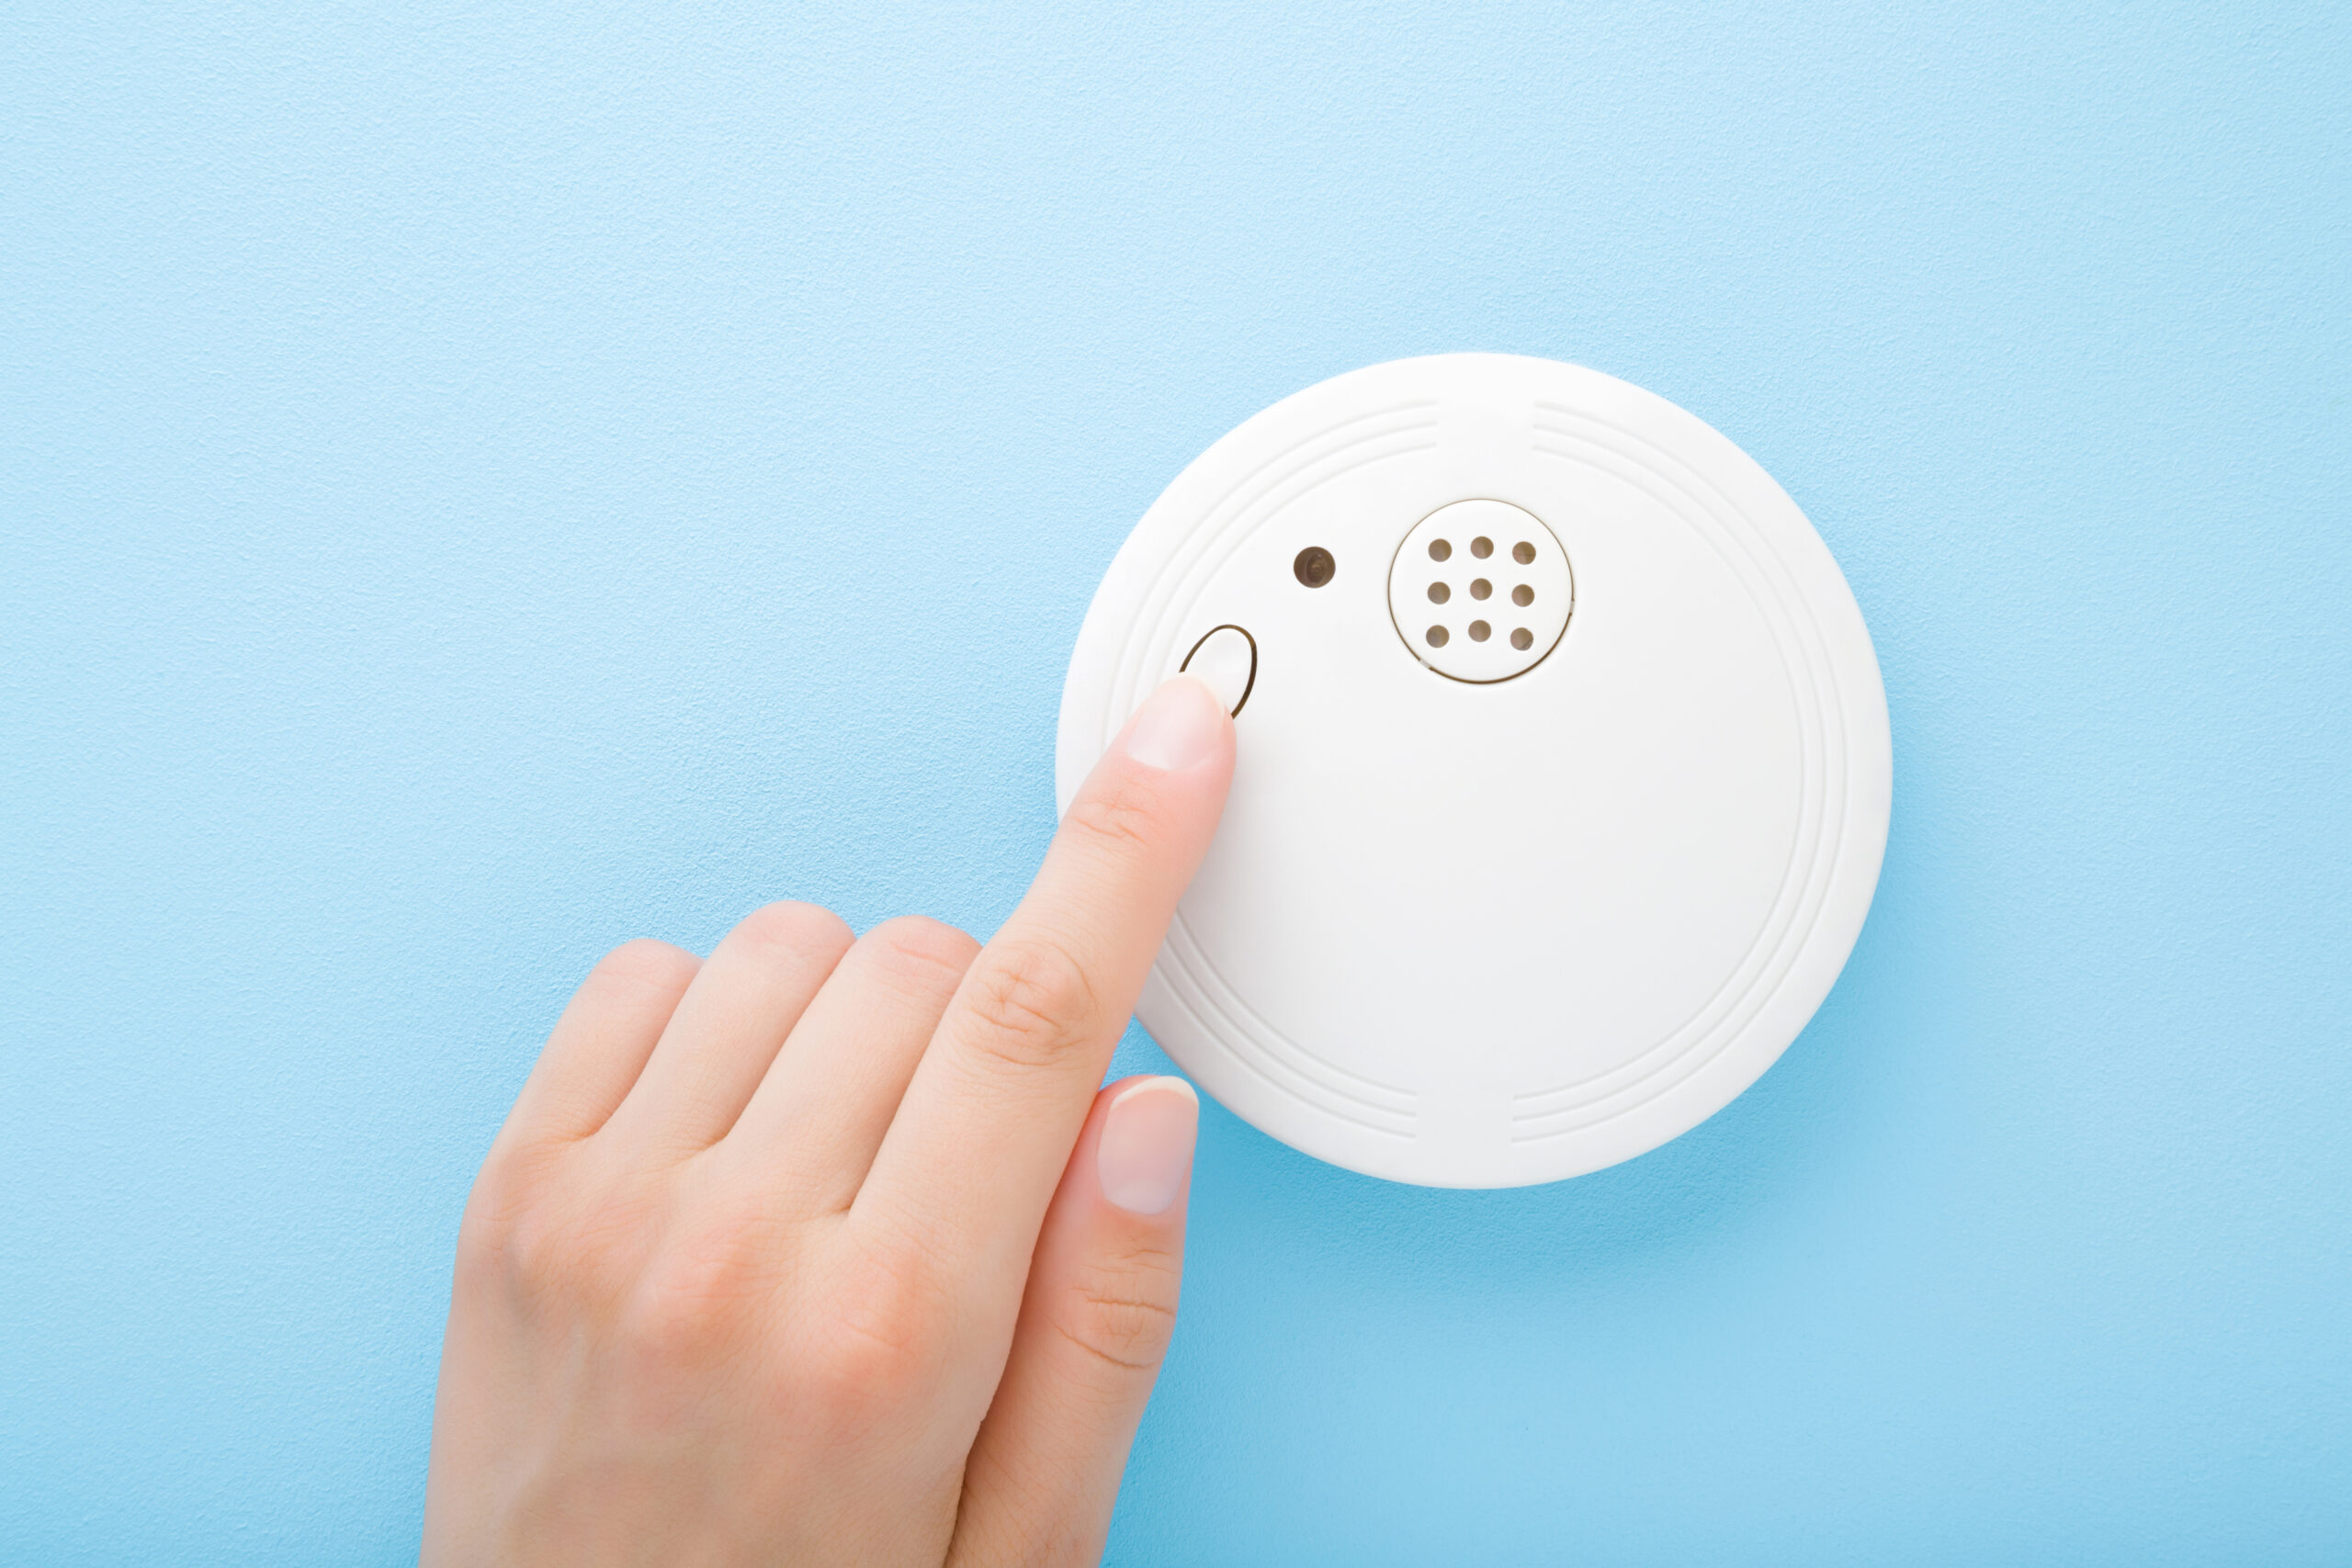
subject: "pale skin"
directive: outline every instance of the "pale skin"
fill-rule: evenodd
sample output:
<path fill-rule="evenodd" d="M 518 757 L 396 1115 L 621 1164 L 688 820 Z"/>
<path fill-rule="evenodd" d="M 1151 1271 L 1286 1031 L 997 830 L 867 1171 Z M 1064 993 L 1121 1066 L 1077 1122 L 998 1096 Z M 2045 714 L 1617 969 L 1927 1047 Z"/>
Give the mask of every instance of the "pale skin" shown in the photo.
<path fill-rule="evenodd" d="M 747 918 L 704 960 L 658 941 L 628 942 L 595 966 L 556 1026 L 478 1178 L 461 1223 L 428 1472 L 424 1564 L 1080 1564 L 1098 1561 L 1130 1444 L 1167 1348 L 1176 1308 L 1198 1101 L 1181 1079 L 1142 1077 L 1098 1089 L 1173 911 L 1213 837 L 1233 768 L 1233 728 L 1207 687 L 1181 676 L 1147 701 L 1076 795 L 1029 894 L 986 947 L 938 921 L 904 917 L 854 937 L 839 918 L 808 904 L 775 904 Z"/>

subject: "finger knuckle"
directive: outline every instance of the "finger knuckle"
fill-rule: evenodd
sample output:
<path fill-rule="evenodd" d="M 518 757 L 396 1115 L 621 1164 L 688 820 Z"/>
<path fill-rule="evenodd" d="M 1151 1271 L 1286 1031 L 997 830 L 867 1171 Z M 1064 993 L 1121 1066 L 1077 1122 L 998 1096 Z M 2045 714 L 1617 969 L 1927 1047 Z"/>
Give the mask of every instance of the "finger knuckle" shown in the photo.
<path fill-rule="evenodd" d="M 830 1291 L 814 1337 L 808 1373 L 819 1402 L 838 1413 L 856 1413 L 910 1395 L 925 1383 L 939 1360 L 944 1325 L 948 1323 L 954 1298 L 943 1280 L 909 1253 L 878 1252 L 861 1257 L 841 1269 Z"/>
<path fill-rule="evenodd" d="M 1100 1363 L 1128 1372 L 1154 1372 L 1163 1359 L 1171 1338 L 1175 1318 L 1174 1297 L 1165 1280 L 1131 1270 L 1105 1274 L 1071 1289 L 1060 1303 L 1056 1322 L 1063 1337 Z"/>
<path fill-rule="evenodd" d="M 963 931 L 923 916 L 904 916 L 888 920 L 868 931 L 861 941 L 872 949 L 878 962 L 896 982 L 908 990 L 940 995 L 953 992 L 980 951 L 979 944 Z"/>
<path fill-rule="evenodd" d="M 538 1194 L 519 1201 L 503 1202 L 492 1196 L 470 1203 L 459 1227 L 458 1267 L 460 1277 L 494 1289 L 509 1300 L 534 1305 L 595 1295 L 594 1282 L 606 1272 L 618 1226 L 600 1225 L 580 1205 L 551 1195 Z"/>
<path fill-rule="evenodd" d="M 617 998 L 675 998 L 699 970 L 700 961 L 690 953 L 657 939 L 642 938 L 628 942 L 610 951 L 594 966 L 582 990 L 605 1004 Z"/>
<path fill-rule="evenodd" d="M 493 1268 L 513 1294 L 535 1298 L 552 1293 L 582 1270 L 583 1256 L 569 1224 L 544 1206 L 534 1206 L 513 1214 L 492 1230 L 480 1245 L 484 1262 Z"/>
<path fill-rule="evenodd" d="M 1160 791 L 1143 780 L 1115 775 L 1080 793 L 1064 817 L 1064 826 L 1122 852 L 1147 849 L 1162 840 Z"/>
<path fill-rule="evenodd" d="M 477 1190 L 460 1217 L 455 1257 L 455 1271 L 459 1292 L 505 1281 L 514 1271 L 514 1241 L 518 1216 L 496 1207 Z"/>
<path fill-rule="evenodd" d="M 507 1222 L 541 1199 L 564 1152 L 561 1148 L 517 1136 L 512 1128 L 503 1132 L 485 1156 L 468 1196 L 463 1224 L 478 1226 L 494 1226 Z"/>
<path fill-rule="evenodd" d="M 512 1262 L 518 1238 L 544 1224 L 543 1215 L 553 1201 L 555 1168 L 560 1164 L 560 1151 L 516 1138 L 510 1130 L 501 1135 L 489 1151 L 469 1193 L 458 1224 L 458 1260 L 460 1271 L 503 1269 Z"/>
<path fill-rule="evenodd" d="M 599 961 L 596 967 L 601 972 L 635 978 L 664 979 L 681 966 L 691 966 L 696 962 L 693 955 L 669 942 L 655 938 L 642 937 L 625 942 L 607 952 Z"/>
<path fill-rule="evenodd" d="M 969 976 L 966 1012 L 974 1045 L 1019 1067 L 1043 1066 L 1062 1060 L 1098 1032 L 1100 1005 L 1083 964 L 1060 942 L 1032 936 L 1005 942 L 985 953 Z"/>
<path fill-rule="evenodd" d="M 673 1240 L 649 1259 L 628 1292 L 620 1322 L 624 1339 L 639 1361 L 658 1366 L 707 1362 L 729 1351 L 759 1320 L 776 1290 L 775 1260 L 782 1255 L 766 1228 L 750 1219 L 735 1218 L 700 1224 Z"/>
<path fill-rule="evenodd" d="M 822 907 L 800 901 L 781 901 L 764 906 L 742 919 L 729 937 L 731 942 L 795 955 L 820 953 L 836 957 L 852 944 L 853 934 L 840 916 Z"/>
<path fill-rule="evenodd" d="M 711 1301 L 701 1290 L 672 1274 L 655 1271 L 639 1281 L 616 1315 L 613 1341 L 618 1360 L 630 1375 L 650 1386 L 666 1385 L 684 1370 L 709 1366 L 724 1357 L 729 1342 L 721 1331 L 728 1319 L 711 1310 Z"/>

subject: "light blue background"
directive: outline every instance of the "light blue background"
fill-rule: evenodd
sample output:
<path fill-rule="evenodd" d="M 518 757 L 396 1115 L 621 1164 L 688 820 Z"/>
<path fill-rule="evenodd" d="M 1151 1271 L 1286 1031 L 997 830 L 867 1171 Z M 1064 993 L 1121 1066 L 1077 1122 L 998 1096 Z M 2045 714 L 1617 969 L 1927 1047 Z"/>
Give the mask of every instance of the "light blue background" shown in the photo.
<path fill-rule="evenodd" d="M 2342 8 L 1726 6 L 995 8 L 15 4 L 0 25 L 0 1554 L 20 1563 L 398 1563 L 413 1552 L 453 1221 L 474 1167 L 571 983 L 610 943 L 654 933 L 703 949 L 759 901 L 813 897 L 863 925 L 909 908 L 992 930 L 1050 830 L 1050 740 L 1064 660 L 1101 570 L 1159 488 L 1213 438 L 1281 394 L 1368 361 L 1466 347 L 1568 357 L 1652 387 L 1720 426 L 1789 487 L 1840 557 L 1878 641 L 1894 722 L 1898 794 L 1883 884 L 1851 966 L 1815 1025 L 1751 1094 L 1678 1144 L 1600 1176 L 1510 1195 L 1414 1191 L 1319 1167 L 1214 1111 L 1206 1120 L 1183 1324 L 1121 1500 L 1117 1563 L 2342 1563 L 2352 1558 L 2352 997 L 2351 674 L 2352 13 Z"/>

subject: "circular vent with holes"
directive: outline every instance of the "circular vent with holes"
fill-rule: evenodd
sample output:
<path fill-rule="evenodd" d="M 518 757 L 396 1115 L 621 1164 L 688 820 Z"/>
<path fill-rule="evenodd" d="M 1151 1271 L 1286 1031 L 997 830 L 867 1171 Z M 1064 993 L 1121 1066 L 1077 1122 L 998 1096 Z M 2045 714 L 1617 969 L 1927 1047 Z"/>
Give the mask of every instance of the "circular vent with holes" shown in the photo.
<path fill-rule="evenodd" d="M 1390 569 L 1388 592 L 1391 618 L 1408 649 L 1433 671 L 1454 680 L 1483 684 L 1511 679 L 1540 664 L 1560 640 L 1573 611 L 1574 586 L 1571 567 L 1558 539 L 1543 522 L 1521 507 L 1495 500 L 1465 500 L 1440 508 L 1417 525 L 1400 545 Z"/>

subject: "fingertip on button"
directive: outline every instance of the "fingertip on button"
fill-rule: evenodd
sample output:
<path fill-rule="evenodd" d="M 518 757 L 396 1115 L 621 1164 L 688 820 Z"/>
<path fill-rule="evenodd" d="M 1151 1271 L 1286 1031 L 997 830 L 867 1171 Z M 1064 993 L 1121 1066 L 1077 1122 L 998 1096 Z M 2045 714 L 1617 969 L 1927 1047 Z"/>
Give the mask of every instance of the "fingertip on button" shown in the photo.
<path fill-rule="evenodd" d="M 1228 624 L 1212 628 L 1195 643 L 1180 666 L 1180 671 L 1199 678 L 1214 691 L 1228 714 L 1238 717 L 1254 688 L 1258 649 L 1253 637 L 1245 628 Z"/>

